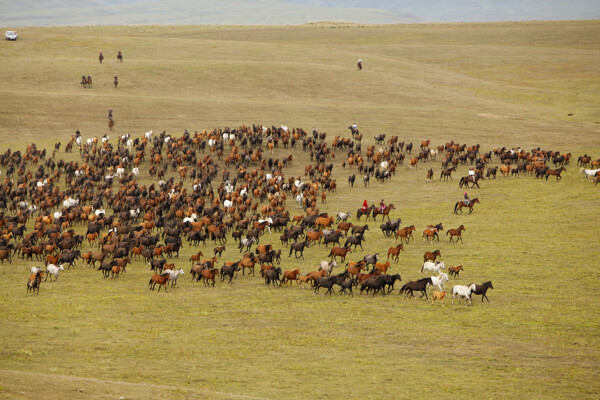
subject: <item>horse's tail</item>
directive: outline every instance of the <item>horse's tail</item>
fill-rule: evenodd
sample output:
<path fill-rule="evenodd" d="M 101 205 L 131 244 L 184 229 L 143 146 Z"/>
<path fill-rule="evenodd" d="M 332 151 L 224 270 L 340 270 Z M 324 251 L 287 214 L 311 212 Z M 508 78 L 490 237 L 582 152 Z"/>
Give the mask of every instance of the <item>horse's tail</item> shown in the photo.
<path fill-rule="evenodd" d="M 446 235 L 448 236 L 449 232 L 450 231 L 446 231 Z"/>
<path fill-rule="evenodd" d="M 455 205 L 454 209 L 454 213 L 456 214 L 458 209 L 458 206 L 460 202 L 457 202 Z"/>

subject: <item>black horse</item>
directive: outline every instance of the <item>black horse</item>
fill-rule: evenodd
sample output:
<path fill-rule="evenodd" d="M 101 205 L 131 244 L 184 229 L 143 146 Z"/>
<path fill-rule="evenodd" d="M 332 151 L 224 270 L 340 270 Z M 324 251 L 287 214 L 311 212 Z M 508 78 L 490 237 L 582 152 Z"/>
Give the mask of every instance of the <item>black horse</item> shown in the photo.
<path fill-rule="evenodd" d="M 354 185 L 356 176 L 355 174 L 348 176 L 348 183 L 352 188 Z"/>
<path fill-rule="evenodd" d="M 363 235 L 361 234 L 360 234 L 355 236 L 350 236 L 346 241 L 344 245 L 344 247 L 349 247 L 353 245 L 354 245 L 354 249 L 356 250 L 356 247 L 359 246 L 361 247 L 361 250 L 364 250 L 361 242 L 365 240 Z"/>
<path fill-rule="evenodd" d="M 489 299 L 486 295 L 487 290 L 490 289 L 494 289 L 491 281 L 486 281 L 488 282 L 485 282 L 481 285 L 476 285 L 476 288 L 474 292 L 473 290 L 473 294 L 480 295 L 482 296 L 482 303 L 484 299 L 485 298 L 489 303 Z"/>
<path fill-rule="evenodd" d="M 296 242 L 291 244 L 290 246 L 290 250 L 289 257 L 291 257 L 292 252 L 294 252 L 295 258 L 299 258 L 297 254 L 299 251 L 302 258 L 303 259 L 304 259 L 303 254 L 304 249 L 310 246 L 308 241 L 304 241 L 302 242 Z"/>
<path fill-rule="evenodd" d="M 421 299 L 424 295 L 428 299 L 426 291 L 427 285 L 432 285 L 432 280 L 429 276 L 428 278 L 423 278 L 416 281 L 412 281 L 408 282 L 404 285 L 402 287 L 399 292 L 401 294 L 405 292 L 407 298 L 410 296 L 414 297 L 414 291 L 418 291 L 422 293 Z"/>

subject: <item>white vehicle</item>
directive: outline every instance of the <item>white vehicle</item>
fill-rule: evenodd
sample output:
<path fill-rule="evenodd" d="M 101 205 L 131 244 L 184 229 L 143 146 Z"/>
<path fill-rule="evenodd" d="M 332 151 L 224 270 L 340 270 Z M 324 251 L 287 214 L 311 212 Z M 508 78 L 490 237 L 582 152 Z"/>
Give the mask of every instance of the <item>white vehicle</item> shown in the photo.
<path fill-rule="evenodd" d="M 5 34 L 5 39 L 8 40 L 17 40 L 18 36 L 18 34 L 14 31 L 6 31 Z"/>

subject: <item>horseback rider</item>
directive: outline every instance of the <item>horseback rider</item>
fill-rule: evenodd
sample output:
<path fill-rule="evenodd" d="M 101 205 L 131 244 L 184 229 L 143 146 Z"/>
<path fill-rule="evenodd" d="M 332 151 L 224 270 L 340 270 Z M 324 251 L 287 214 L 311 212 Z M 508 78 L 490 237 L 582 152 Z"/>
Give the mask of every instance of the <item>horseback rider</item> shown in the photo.
<path fill-rule="evenodd" d="M 113 118 L 112 111 L 113 111 L 111 107 L 109 107 L 108 112 L 108 118 L 111 119 Z"/>
<path fill-rule="evenodd" d="M 468 174 L 468 176 L 471 178 L 469 179 L 474 179 L 475 173 L 474 169 L 472 168 L 470 168 Z"/>
<path fill-rule="evenodd" d="M 358 69 L 361 70 L 362 70 L 362 59 L 359 58 L 357 64 Z"/>
<path fill-rule="evenodd" d="M 471 200 L 468 195 L 466 191 L 464 194 L 464 199 L 465 199 L 464 201 L 467 206 L 468 206 L 471 201 Z"/>
<path fill-rule="evenodd" d="M 368 203 L 366 199 L 365 199 L 363 203 L 362 212 L 363 210 L 363 212 L 367 210 L 368 206 Z"/>
<path fill-rule="evenodd" d="M 384 203 L 383 198 L 380 202 L 380 212 L 384 212 L 384 211 L 386 207 L 386 205 Z"/>

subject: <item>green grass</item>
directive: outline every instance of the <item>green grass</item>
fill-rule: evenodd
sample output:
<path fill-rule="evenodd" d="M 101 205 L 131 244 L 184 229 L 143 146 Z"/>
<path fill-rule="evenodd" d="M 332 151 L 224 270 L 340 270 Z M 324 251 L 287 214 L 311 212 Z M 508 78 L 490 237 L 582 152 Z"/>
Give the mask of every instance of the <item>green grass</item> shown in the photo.
<path fill-rule="evenodd" d="M 271 399 L 456 398 L 477 395 L 486 398 L 595 398 L 599 390 L 598 276 L 600 199 L 597 187 L 582 181 L 574 160 L 560 182 L 530 178 L 485 180 L 468 194 L 481 200 L 471 215 L 451 213 L 463 192 L 456 183 L 468 168 L 462 165 L 449 183 L 439 182 L 440 161 L 420 165 L 416 171 L 403 166 L 389 183 L 349 189 L 345 180 L 352 171 L 339 168 L 345 152 L 338 150 L 334 163 L 339 189 L 320 209 L 332 213 L 357 210 L 364 200 L 396 204 L 391 216 L 417 228 L 416 236 L 391 270 L 405 281 L 418 278 L 424 252 L 439 249 L 447 266 L 462 264 L 466 270 L 448 286 L 493 280 L 489 305 L 476 296 L 473 306 L 433 307 L 424 300 L 406 300 L 396 293 L 387 297 L 314 295 L 307 289 L 266 287 L 259 277 L 239 276 L 231 286 L 218 282 L 214 289 L 190 281 L 188 257 L 199 249 L 186 246 L 176 264 L 187 272 L 167 295 L 146 290 L 150 269 L 138 261 L 118 281 L 104 280 L 98 272 L 82 266 L 62 273 L 57 283 L 43 283 L 38 297 L 25 295 L 25 279 L 34 261 L 0 265 L 0 332 L 5 339 L 0 355 L 0 399 L 128 398 L 267 398 Z M 486 151 L 499 147 L 542 148 L 598 157 L 598 60 L 598 21 L 578 22 L 384 26 L 220 27 L 101 27 L 29 28 L 19 31 L 20 41 L 0 44 L 0 66 L 7 76 L 0 83 L 4 106 L 0 111 L 1 152 L 35 142 L 51 151 L 55 142 L 65 143 L 77 128 L 85 138 L 107 134 L 106 111 L 112 105 L 117 125 L 110 139 L 127 132 L 137 137 L 150 129 L 179 135 L 183 132 L 256 123 L 327 130 L 329 144 L 334 135 L 348 136 L 347 126 L 357 121 L 368 146 L 375 134 L 397 135 L 406 142 L 431 139 L 434 146 L 451 141 L 480 145 Z M 450 244 L 443 232 L 439 243 L 424 244 L 419 234 L 426 225 L 441 222 L 446 229 L 465 224 L 464 244 Z M 330 251 L 320 245 L 305 251 L 305 261 L 288 258 L 284 247 L 282 269 L 314 270 Z M 374 252 L 384 254 L 395 241 L 382 236 L 377 223 L 369 222 L 366 250 L 350 253 L 352 261 Z M 278 149 L 275 157 L 294 154 L 294 164 L 285 175 L 297 176 L 309 160 L 302 151 Z M 238 260 L 239 254 L 230 238 L 222 260 Z M 94 77 L 94 88 L 84 90 L 78 85 L 82 72 Z M 357 57 L 362 57 L 366 68 L 360 73 L 353 67 Z M 434 167 L 434 182 L 425 183 L 425 170 Z M 116 51 L 123 50 L 125 63 L 115 64 Z M 107 57 L 103 66 L 96 59 L 100 48 Z M 113 74 L 119 74 L 120 88 L 111 87 Z M 287 204 L 293 215 L 299 213 L 291 199 Z M 279 248 L 278 233 L 268 237 Z M 213 245 L 200 249 L 210 255 Z M 78 159 L 61 151 L 57 156 Z M 150 182 L 144 171 L 141 182 Z"/>

